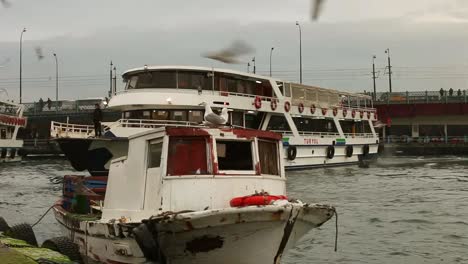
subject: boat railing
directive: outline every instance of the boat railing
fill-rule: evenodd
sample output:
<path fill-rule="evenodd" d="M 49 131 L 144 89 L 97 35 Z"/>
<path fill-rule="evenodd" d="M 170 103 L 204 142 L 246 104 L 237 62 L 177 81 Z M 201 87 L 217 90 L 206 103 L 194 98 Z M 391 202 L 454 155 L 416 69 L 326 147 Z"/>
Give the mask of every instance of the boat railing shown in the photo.
<path fill-rule="evenodd" d="M 344 133 L 345 137 L 348 138 L 372 138 L 375 136 L 371 133 Z"/>
<path fill-rule="evenodd" d="M 335 138 L 340 136 L 340 134 L 339 133 L 321 132 L 316 132 L 302 131 L 298 131 L 299 135 L 304 136 L 315 136 L 325 138 Z M 274 132 L 282 134 L 284 136 L 293 136 L 293 133 L 290 131 L 284 131 L 276 130 L 272 130 L 272 132 Z"/>
<path fill-rule="evenodd" d="M 53 138 L 62 138 L 66 137 L 77 138 L 87 138 L 93 136 L 94 136 L 94 126 L 90 125 L 72 124 L 68 123 L 64 123 L 53 121 L 51 123 L 50 136 Z"/>
<path fill-rule="evenodd" d="M 164 126 L 168 126 L 189 127 L 203 127 L 199 123 L 187 121 L 167 120 L 162 120 L 142 119 L 119 119 L 117 122 L 117 126 L 121 127 L 142 128 L 154 128 Z M 111 123 L 110 127 L 114 126 Z"/>

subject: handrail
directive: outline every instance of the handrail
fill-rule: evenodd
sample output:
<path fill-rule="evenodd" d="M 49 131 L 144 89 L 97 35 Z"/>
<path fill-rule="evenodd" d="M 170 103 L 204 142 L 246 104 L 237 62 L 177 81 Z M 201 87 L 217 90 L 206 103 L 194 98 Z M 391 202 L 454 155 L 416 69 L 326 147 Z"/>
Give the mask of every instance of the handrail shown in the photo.
<path fill-rule="evenodd" d="M 352 138 L 372 138 L 375 136 L 371 133 L 344 133 L 345 137 L 347 138 L 351 137 Z"/>

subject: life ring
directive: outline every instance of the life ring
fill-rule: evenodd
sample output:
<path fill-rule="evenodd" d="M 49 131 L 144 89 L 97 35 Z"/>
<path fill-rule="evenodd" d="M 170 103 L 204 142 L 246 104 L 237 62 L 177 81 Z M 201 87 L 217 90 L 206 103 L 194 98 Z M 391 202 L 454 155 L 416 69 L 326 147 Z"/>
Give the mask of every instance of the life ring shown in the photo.
<path fill-rule="evenodd" d="M 336 116 L 338 112 L 338 109 L 337 108 L 333 108 L 333 115 Z"/>
<path fill-rule="evenodd" d="M 281 195 L 270 195 L 267 193 L 263 194 L 258 194 L 247 196 L 240 197 L 236 197 L 230 200 L 230 206 L 233 207 L 256 206 L 269 205 L 273 202 L 277 200 L 288 200 L 287 196 Z"/>
<path fill-rule="evenodd" d="M 316 108 L 315 104 L 312 104 L 311 108 L 310 109 L 311 114 L 314 114 L 316 110 Z"/>
<path fill-rule="evenodd" d="M 342 111 L 343 117 L 346 117 L 347 115 L 347 109 L 344 108 Z"/>
<path fill-rule="evenodd" d="M 258 96 L 256 96 L 254 101 L 254 105 L 256 109 L 257 109 L 261 108 L 262 104 L 262 101 L 260 97 Z"/>
<path fill-rule="evenodd" d="M 345 151 L 346 151 L 346 155 L 347 157 L 351 157 L 353 154 L 353 146 L 351 145 L 347 145 Z"/>
<path fill-rule="evenodd" d="M 356 113 L 356 111 L 354 110 L 352 110 L 351 114 L 353 119 L 354 117 L 355 119 Z"/>
<path fill-rule="evenodd" d="M 298 107 L 299 114 L 300 112 L 301 114 L 304 110 L 304 104 L 302 103 L 300 103 Z"/>
<path fill-rule="evenodd" d="M 277 103 L 276 99 L 272 99 L 274 100 L 271 100 L 271 108 L 273 111 L 277 109 Z"/>
<path fill-rule="evenodd" d="M 369 153 L 369 149 L 370 151 L 369 144 L 368 146 L 367 144 L 363 146 L 362 149 L 362 156 L 367 156 Z"/>
<path fill-rule="evenodd" d="M 327 149 L 327 155 L 326 155 L 328 159 L 333 159 L 335 153 L 335 149 L 334 146 L 328 146 Z"/>
<path fill-rule="evenodd" d="M 296 146 L 288 146 L 287 151 L 287 156 L 288 160 L 292 160 L 291 161 L 295 159 L 297 155 L 297 150 Z"/>
<path fill-rule="evenodd" d="M 286 101 L 284 105 L 284 110 L 287 112 L 289 112 L 291 107 L 290 103 L 287 101 Z"/>
<path fill-rule="evenodd" d="M 326 115 L 328 110 L 326 109 L 328 108 L 322 108 L 322 115 L 326 116 L 324 115 Z"/>

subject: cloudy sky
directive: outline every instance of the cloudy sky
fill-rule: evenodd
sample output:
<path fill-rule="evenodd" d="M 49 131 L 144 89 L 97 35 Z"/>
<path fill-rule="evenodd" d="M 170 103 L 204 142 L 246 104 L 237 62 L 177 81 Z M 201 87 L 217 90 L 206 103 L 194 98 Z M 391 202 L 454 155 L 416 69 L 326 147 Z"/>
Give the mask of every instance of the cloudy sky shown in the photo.
<path fill-rule="evenodd" d="M 372 90 L 372 54 L 377 56 L 376 65 L 379 76 L 377 83 L 378 91 L 388 91 L 388 78 L 384 69 L 387 62 L 385 49 L 390 47 L 393 70 L 393 91 L 437 90 L 441 88 L 468 89 L 468 0 L 327 0 L 319 21 L 313 22 L 310 18 L 310 2 L 306 0 L 195 0 L 176 0 L 166 1 L 150 0 L 128 1 L 117 0 L 81 1 L 57 0 L 7 0 L 10 7 L 0 6 L 0 87 L 7 90 L 11 98 L 17 100 L 19 92 L 19 39 L 22 28 L 26 26 L 27 30 L 23 37 L 23 101 L 36 101 L 41 97 L 55 99 L 55 63 L 52 53 L 58 53 L 60 76 L 60 98 L 70 99 L 105 96 L 108 86 L 109 61 L 113 60 L 120 74 L 127 69 L 144 65 L 201 65 L 246 70 L 246 63 L 255 55 L 258 73 L 268 74 L 270 48 L 275 47 L 273 54 L 273 76 L 292 81 L 299 81 L 299 69 L 298 28 L 295 24 L 296 19 L 301 23 L 302 31 L 304 83 L 350 91 Z M 239 65 L 228 65 L 202 58 L 200 54 L 228 46 L 233 40 L 243 40 L 251 45 L 256 51 L 242 59 L 246 62 Z M 41 48 L 44 58 L 39 60 L 36 54 L 36 47 Z"/>

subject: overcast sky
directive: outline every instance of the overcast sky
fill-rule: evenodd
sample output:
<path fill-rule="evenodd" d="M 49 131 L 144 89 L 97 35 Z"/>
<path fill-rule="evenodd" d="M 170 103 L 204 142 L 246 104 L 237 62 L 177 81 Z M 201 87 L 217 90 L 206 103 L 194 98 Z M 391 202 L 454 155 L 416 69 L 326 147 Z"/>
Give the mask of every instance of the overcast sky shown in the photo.
<path fill-rule="evenodd" d="M 389 78 L 383 73 L 387 61 L 385 49 L 390 48 L 394 75 L 393 84 L 394 91 L 419 90 L 437 90 L 441 88 L 468 89 L 468 0 L 327 0 L 319 21 L 310 21 L 310 2 L 303 0 L 195 0 L 182 0 L 160 1 L 154 0 L 124 1 L 120 0 L 78 1 L 56 0 L 9 0 L 10 7 L 0 6 L 0 88 L 5 88 L 13 99 L 17 100 L 19 92 L 19 39 L 22 28 L 26 26 L 27 30 L 23 37 L 23 101 L 36 101 L 41 97 L 55 99 L 55 64 L 52 53 L 56 52 L 59 58 L 60 84 L 60 98 L 68 99 L 105 96 L 108 86 L 109 61 L 113 60 L 120 74 L 126 69 L 145 65 L 201 65 L 246 70 L 246 62 L 256 55 L 258 72 L 267 75 L 269 70 L 269 53 L 271 47 L 275 47 L 273 54 L 273 75 L 291 81 L 299 81 L 299 68 L 298 29 L 294 21 L 300 21 L 302 29 L 304 83 L 350 91 L 372 90 L 372 55 L 377 55 L 376 66 L 379 73 L 377 84 L 378 91 L 387 91 Z M 245 63 L 241 65 L 227 65 L 202 58 L 199 54 L 223 48 L 239 38 L 255 48 L 255 52 L 244 58 Z M 36 47 L 41 47 L 44 58 L 39 60 L 35 52 Z"/>

